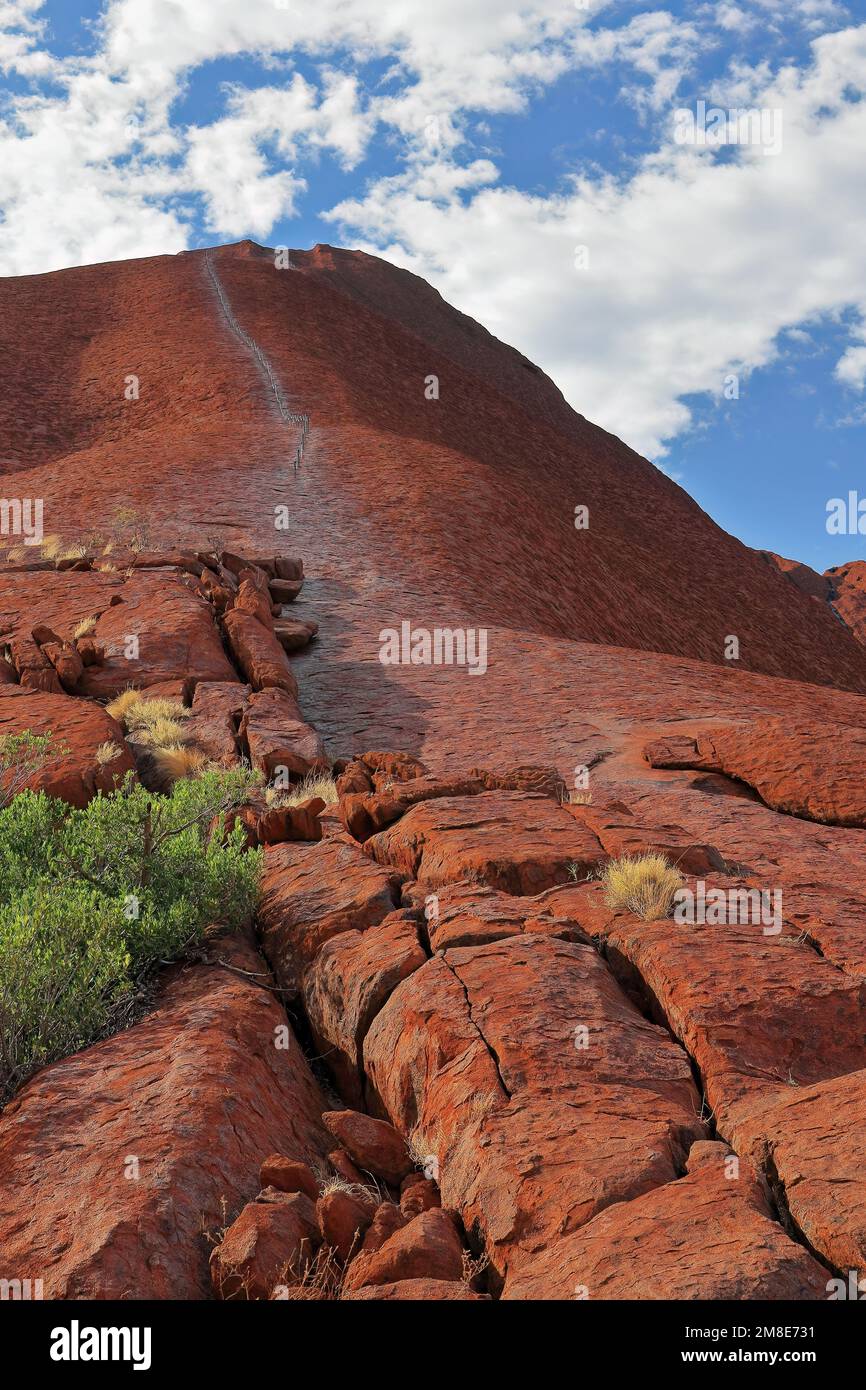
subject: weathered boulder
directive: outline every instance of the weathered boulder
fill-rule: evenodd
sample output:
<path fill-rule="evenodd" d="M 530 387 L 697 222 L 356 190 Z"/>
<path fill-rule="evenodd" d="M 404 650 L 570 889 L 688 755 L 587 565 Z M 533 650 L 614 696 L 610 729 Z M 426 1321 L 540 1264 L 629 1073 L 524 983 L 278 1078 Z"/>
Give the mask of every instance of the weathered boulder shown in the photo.
<path fill-rule="evenodd" d="M 232 1213 L 256 1195 L 260 1162 L 275 1151 L 305 1161 L 325 1153 L 328 1141 L 319 1118 L 325 1102 L 273 993 L 259 984 L 264 963 L 252 946 L 237 938 L 221 938 L 212 952 L 235 969 L 216 964 L 174 967 L 166 973 L 153 1012 L 131 1028 L 41 1070 L 0 1116 L 0 1172 L 16 1175 L 0 1206 L 0 1279 L 31 1273 L 44 1279 L 45 1297 L 84 1299 L 196 1299 L 210 1296 L 209 1247 L 201 1232 L 221 1227 L 223 1202 Z"/>
<path fill-rule="evenodd" d="M 285 769 L 285 774 L 300 778 L 314 770 L 327 770 L 329 765 L 320 736 L 312 727 L 303 721 L 293 693 L 283 689 L 267 689 L 253 694 L 248 699 L 240 726 L 240 735 L 247 745 L 252 765 L 270 779 L 279 769 Z"/>
<path fill-rule="evenodd" d="M 325 803 L 321 798 L 315 797 L 293 806 L 268 808 L 260 815 L 257 823 L 258 839 L 261 844 L 274 844 L 290 841 L 319 841 L 322 837 L 322 828 L 319 821 L 319 812 L 325 808 Z"/>
<path fill-rule="evenodd" d="M 142 688 L 173 680 L 188 681 L 192 687 L 200 681 L 223 682 L 236 680 L 236 675 L 225 653 L 210 605 L 185 587 L 175 570 L 138 570 L 114 592 L 111 603 L 98 616 L 94 636 L 104 651 L 104 663 L 86 667 L 78 687 L 81 694 L 108 699 L 129 686 Z"/>
<path fill-rule="evenodd" d="M 290 668 L 285 652 L 272 631 L 267 628 L 253 615 L 233 607 L 224 616 L 223 625 L 232 655 L 245 680 L 257 691 L 273 687 L 296 698 L 298 691 L 297 682 Z"/>
<path fill-rule="evenodd" d="M 607 804 L 566 804 L 565 808 L 575 819 L 588 826 L 599 839 L 606 853 L 613 857 L 651 853 L 660 854 L 685 874 L 699 875 L 724 872 L 726 867 L 723 857 L 712 845 L 691 842 L 685 829 L 676 825 L 647 826 L 638 821 L 628 807 L 621 802 L 612 802 Z"/>
<path fill-rule="evenodd" d="M 789 935 L 765 935 L 761 924 L 683 925 L 670 920 L 648 922 L 620 914 L 608 922 L 603 932 L 607 956 L 623 983 L 643 995 L 683 1044 L 701 1071 L 709 1104 L 723 1133 L 729 1109 L 748 1096 L 756 1098 L 783 1085 L 808 1085 L 866 1067 L 866 1002 L 863 983 L 822 959 L 805 943 Z"/>
<path fill-rule="evenodd" d="M 363 1062 L 363 1042 L 371 1022 L 398 983 L 425 963 L 427 956 L 420 943 L 415 919 L 407 912 L 396 911 L 363 931 L 344 931 L 325 942 L 304 975 L 303 988 L 305 1007 L 318 1052 L 325 1057 L 342 1097 L 353 1106 L 362 1106 L 364 1093 Z"/>
<path fill-rule="evenodd" d="M 277 1283 L 293 1284 L 301 1281 L 320 1242 L 320 1237 L 315 1206 L 303 1192 L 279 1195 L 279 1201 L 249 1203 L 226 1231 L 210 1256 L 210 1270 L 215 1292 L 222 1300 L 263 1300 L 269 1298 Z"/>
<path fill-rule="evenodd" d="M 294 602 L 303 587 L 303 578 L 293 579 L 280 579 L 272 579 L 269 586 L 271 595 L 275 602 L 282 604 L 286 604 Z"/>
<path fill-rule="evenodd" d="M 338 1188 L 334 1188 L 325 1192 L 317 1201 L 317 1215 L 322 1239 L 325 1245 L 335 1250 L 341 1262 L 345 1263 L 351 1255 L 359 1252 L 364 1234 L 372 1222 L 376 1208 L 375 1198 L 366 1198 L 353 1192 Z"/>
<path fill-rule="evenodd" d="M 739 1152 L 750 1155 L 758 1167 L 766 1173 L 780 1205 L 816 1252 L 837 1270 L 866 1270 L 866 1069 L 807 1086 L 784 1086 L 754 1102 L 747 1102 L 735 1108 L 729 1120 L 730 1135 Z"/>
<path fill-rule="evenodd" d="M 400 1200 L 400 1209 L 409 1220 L 424 1211 L 441 1206 L 441 1196 L 437 1184 L 431 1179 L 426 1179 L 420 1173 L 411 1175 L 403 1182 Z"/>
<path fill-rule="evenodd" d="M 776 810 L 827 824 L 866 827 L 866 728 L 824 720 L 811 722 L 784 717 L 756 719 L 743 726 L 729 725 L 710 729 L 695 739 L 682 738 L 654 740 L 643 751 L 648 762 L 655 767 L 699 768 L 732 776 L 752 787 L 767 805 Z"/>
<path fill-rule="evenodd" d="M 705 1133 L 688 1058 L 665 1031 L 649 1022 L 629 1003 L 594 948 L 540 936 L 524 934 L 480 947 L 443 951 L 398 985 L 371 1025 L 363 1046 L 371 1100 L 434 1166 L 445 1205 L 459 1210 L 466 1227 L 479 1233 L 499 1280 L 543 1249 L 550 1249 L 605 1207 L 674 1180 L 691 1142 Z"/>
<path fill-rule="evenodd" d="M 351 1261 L 345 1277 L 344 1290 L 349 1292 L 367 1286 L 420 1278 L 460 1282 L 463 1272 L 463 1246 L 453 1214 L 439 1207 L 421 1213 L 396 1232 L 376 1251 L 362 1251 Z"/>
<path fill-rule="evenodd" d="M 398 904 L 398 882 L 394 875 L 373 864 L 355 844 L 325 839 L 315 844 L 287 843 L 266 849 L 259 917 L 264 950 L 281 986 L 290 993 L 297 989 L 299 980 L 326 941 L 342 932 L 362 932 L 384 919 Z"/>
<path fill-rule="evenodd" d="M 772 1213 L 756 1175 L 746 1160 L 731 1160 L 726 1144 L 695 1144 L 685 1177 L 606 1209 L 568 1239 L 543 1252 L 507 1280 L 503 1297 L 512 1300 L 566 1299 L 615 1300 L 815 1300 L 827 1297 L 828 1272 L 802 1247 L 789 1238 Z"/>
<path fill-rule="evenodd" d="M 355 1164 L 363 1171 L 370 1172 L 389 1183 L 398 1184 L 412 1169 L 412 1162 L 404 1140 L 391 1124 L 359 1111 L 347 1109 L 336 1111 L 325 1111 L 322 1116 L 323 1123 L 349 1154 Z"/>
<path fill-rule="evenodd" d="M 56 752 L 30 780 L 29 786 L 80 807 L 85 805 L 98 791 L 109 792 L 136 766 L 120 726 L 101 706 L 92 701 L 17 685 L 0 685 L 0 736 L 29 730 L 36 734 L 53 734 Z"/>
<path fill-rule="evenodd" d="M 259 1177 L 262 1188 L 273 1187 L 282 1192 L 303 1192 L 315 1203 L 319 1194 L 318 1183 L 309 1165 L 296 1160 L 292 1160 L 281 1154 L 274 1154 L 267 1157 L 261 1164 Z"/>
<path fill-rule="evenodd" d="M 318 623 L 311 621 L 304 621 L 281 618 L 273 623 L 273 630 L 278 641 L 286 653 L 291 653 L 302 649 L 308 645 L 318 632 Z"/>
<path fill-rule="evenodd" d="M 188 735 L 209 758 L 217 762 L 230 763 L 238 759 L 238 731 L 245 703 L 251 692 L 249 686 L 234 682 L 218 682 L 202 681 L 197 684 L 192 701 L 191 712 L 184 726 Z"/>
<path fill-rule="evenodd" d="M 602 862 L 606 855 L 593 831 L 577 823 L 565 810 L 543 795 L 508 791 L 442 798 L 416 804 L 395 824 L 366 841 L 364 849 L 377 863 L 390 865 L 429 888 L 469 878 L 514 894 L 530 895 L 586 872 Z"/>

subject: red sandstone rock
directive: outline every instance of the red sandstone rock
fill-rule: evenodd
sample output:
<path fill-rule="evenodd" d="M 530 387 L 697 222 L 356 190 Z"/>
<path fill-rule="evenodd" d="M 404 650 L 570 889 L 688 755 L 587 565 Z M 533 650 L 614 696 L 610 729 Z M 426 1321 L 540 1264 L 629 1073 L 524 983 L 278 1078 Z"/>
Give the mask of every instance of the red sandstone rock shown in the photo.
<path fill-rule="evenodd" d="M 317 1200 L 317 1215 L 322 1239 L 325 1244 L 335 1249 L 340 1260 L 344 1263 L 354 1254 L 359 1253 L 364 1234 L 372 1222 L 376 1210 L 375 1201 L 338 1188 L 328 1191 Z"/>
<path fill-rule="evenodd" d="M 747 783 L 775 810 L 829 824 L 866 826 L 866 783 L 861 773 L 866 760 L 866 728 L 791 721 L 786 718 L 755 721 L 741 728 L 734 725 L 712 729 L 695 740 L 682 739 L 654 741 L 645 748 L 646 759 L 655 767 L 693 767 L 723 773 Z"/>
<path fill-rule="evenodd" d="M 556 768 L 527 765 L 510 768 L 503 772 L 499 772 L 476 768 L 469 769 L 468 778 L 477 779 L 486 790 L 504 790 L 527 791 L 549 796 L 556 800 L 561 800 L 565 790 L 565 782 Z"/>
<path fill-rule="evenodd" d="M 310 621 L 305 622 L 287 619 L 281 619 L 273 623 L 273 629 L 276 637 L 285 652 L 290 653 L 303 649 L 316 635 L 318 631 L 318 623 Z"/>
<path fill-rule="evenodd" d="M 602 928 L 608 958 L 627 985 L 638 984 L 695 1060 L 703 1076 L 708 1100 L 722 1132 L 731 1109 L 747 1098 L 755 1099 L 785 1084 L 807 1085 L 866 1067 L 866 1007 L 861 980 L 848 976 L 818 956 L 808 945 L 784 934 L 766 936 L 761 925 L 694 925 L 665 920 L 652 923 L 618 914 Z M 736 888 L 737 880 L 720 880 Z"/>
<path fill-rule="evenodd" d="M 280 604 L 286 604 L 294 602 L 303 587 L 303 578 L 289 580 L 280 578 L 271 580 L 269 588 L 273 599 Z"/>
<path fill-rule="evenodd" d="M 62 688 L 58 675 L 48 657 L 30 637 L 22 636 L 13 636 L 8 645 L 9 657 L 21 687 L 58 694 L 62 693 Z"/>
<path fill-rule="evenodd" d="M 363 1104 L 362 1044 L 370 1024 L 397 984 L 425 963 L 427 956 L 419 942 L 417 925 L 409 913 L 394 912 L 364 931 L 344 931 L 324 943 L 303 978 L 304 1004 L 318 1052 L 326 1057 L 342 1097 L 356 1107 Z"/>
<path fill-rule="evenodd" d="M 70 643 L 43 643 L 41 650 L 55 668 L 63 690 L 69 693 L 74 691 L 83 673 L 84 667 L 82 659 L 76 648 Z"/>
<path fill-rule="evenodd" d="M 424 1178 L 420 1173 L 417 1181 L 413 1182 L 401 1192 L 400 1209 L 409 1220 L 423 1211 L 441 1206 L 441 1196 L 437 1185 L 433 1180 Z"/>
<path fill-rule="evenodd" d="M 274 844 L 290 841 L 319 841 L 322 837 L 322 830 L 318 819 L 319 813 L 325 806 L 325 802 L 320 798 L 311 798 L 298 805 L 287 807 L 273 807 L 263 812 L 258 820 L 257 826 L 259 842 L 263 844 Z"/>
<path fill-rule="evenodd" d="M 178 966 L 167 972 L 154 1011 L 137 1025 L 39 1072 L 0 1116 L 0 1171 L 16 1174 L 14 1190 L 0 1206 L 0 1278 L 14 1278 L 31 1269 L 43 1278 L 47 1298 L 200 1298 L 209 1296 L 208 1249 L 200 1231 L 221 1227 L 223 1201 L 232 1213 L 256 1195 L 260 1162 L 275 1151 L 302 1161 L 324 1153 L 327 1139 L 318 1121 L 324 1101 L 273 993 L 252 981 L 263 970 L 260 956 L 239 939 L 223 938 L 213 951 L 244 973 L 214 965 Z M 137 1178 L 130 1177 L 129 1159 L 137 1160 Z"/>
<path fill-rule="evenodd" d="M 774 1218 L 761 1187 L 748 1163 L 741 1159 L 737 1169 L 726 1168 L 727 1148 L 724 1144 L 695 1145 L 701 1151 L 694 1166 L 690 1155 L 687 1176 L 628 1201 L 607 1208 L 565 1241 L 542 1253 L 506 1282 L 505 1299 L 676 1300 L 815 1300 L 827 1297 L 828 1271 L 790 1238 Z"/>
<path fill-rule="evenodd" d="M 135 765 L 119 724 L 98 705 L 90 701 L 16 685 L 0 685 L 0 736 L 29 730 L 37 734 L 53 733 L 56 753 L 30 781 L 32 788 L 63 799 L 76 806 L 84 806 L 97 791 L 110 792 Z M 106 744 L 113 744 L 118 751 L 110 761 L 100 761 L 96 752 Z"/>
<path fill-rule="evenodd" d="M 291 992 L 324 943 L 341 932 L 361 931 L 383 920 L 396 907 L 397 887 L 395 877 L 371 862 L 355 844 L 325 839 L 316 844 L 283 844 L 267 850 L 259 915 L 264 950 L 282 987 Z"/>
<path fill-rule="evenodd" d="M 431 893 L 415 884 L 406 885 L 403 891 L 404 902 L 414 910 L 424 913 L 424 928 L 433 951 L 454 947 L 479 945 L 523 933 L 559 936 L 563 939 L 588 943 L 591 939 L 581 928 L 576 917 L 569 912 L 569 889 L 565 887 L 534 897 L 517 897 L 483 886 L 465 883 L 444 886 Z"/>
<path fill-rule="evenodd" d="M 225 654 L 210 606 L 185 588 L 174 570 L 137 570 L 114 594 L 120 601 L 101 612 L 94 635 L 106 654 L 103 665 L 87 667 L 78 686 L 81 693 L 107 700 L 129 686 L 144 688 L 168 681 L 234 681 L 237 677 Z"/>
<path fill-rule="evenodd" d="M 392 1235 L 407 1225 L 407 1219 L 398 1206 L 391 1202 L 383 1202 L 377 1207 L 373 1220 L 364 1237 L 361 1249 L 361 1253 L 369 1254 L 379 1250 Z"/>
<path fill-rule="evenodd" d="M 756 1103 L 747 1102 L 732 1111 L 729 1133 L 739 1152 L 751 1155 L 758 1167 L 767 1174 L 781 1207 L 789 1212 L 791 1220 L 816 1252 L 837 1270 L 865 1269 L 866 1258 L 866 1069 L 803 1087 L 782 1086 Z"/>
<path fill-rule="evenodd" d="M 358 1111 L 346 1109 L 338 1111 L 326 1111 L 322 1116 L 323 1123 L 347 1151 L 355 1164 L 363 1171 L 368 1171 L 390 1183 L 398 1184 L 413 1167 L 404 1141 L 391 1124 Z"/>
<path fill-rule="evenodd" d="M 270 778 L 280 769 L 286 769 L 286 775 L 301 777 L 314 770 L 327 770 L 328 764 L 321 739 L 316 731 L 303 721 L 293 694 L 284 689 L 267 689 L 249 696 L 240 727 L 241 737 L 246 740 L 252 765 Z"/>
<path fill-rule="evenodd" d="M 249 1203 L 230 1227 L 210 1256 L 210 1269 L 215 1293 L 224 1300 L 253 1300 L 268 1299 L 276 1284 L 300 1282 L 320 1240 L 315 1206 L 305 1194 L 296 1192 L 275 1203 Z"/>
<path fill-rule="evenodd" d="M 651 853 L 659 853 L 685 874 L 704 875 L 725 871 L 725 863 L 718 851 L 712 846 L 690 843 L 689 837 L 683 828 L 675 825 L 645 826 L 636 821 L 631 811 L 621 802 L 614 802 L 607 805 L 566 803 L 565 808 L 575 819 L 588 826 L 599 839 L 606 853 L 613 857 Z"/>
<path fill-rule="evenodd" d="M 342 1148 L 328 1152 L 327 1159 L 337 1175 L 349 1183 L 363 1185 L 365 1177 L 352 1161 L 348 1154 Z"/>
<path fill-rule="evenodd" d="M 216 682 L 202 681 L 197 684 L 192 701 L 191 712 L 185 724 L 185 730 L 196 745 L 215 762 L 230 763 L 238 759 L 237 734 L 245 703 L 250 694 L 250 687 L 234 682 Z"/>
<path fill-rule="evenodd" d="M 318 1184 L 310 1167 L 305 1163 L 290 1159 L 280 1154 L 272 1154 L 261 1163 L 259 1178 L 262 1188 L 273 1187 L 283 1192 L 303 1192 L 314 1202 L 318 1199 L 319 1191 Z"/>
<path fill-rule="evenodd" d="M 604 853 L 596 836 L 544 796 L 518 792 L 491 792 L 473 796 L 436 799 L 415 805 L 393 826 L 368 840 L 363 848 L 379 863 L 390 865 L 431 888 L 467 877 L 514 894 L 534 894 L 555 884 L 566 882 L 576 873 L 582 875 L 603 861 Z"/>
<path fill-rule="evenodd" d="M 686 1056 L 665 1031 L 642 1019 L 622 993 L 594 949 L 544 937 L 523 935 L 482 947 L 444 952 L 401 983 L 381 1010 L 365 1038 L 364 1057 L 373 1097 L 417 1152 L 435 1157 L 443 1203 L 460 1211 L 466 1227 L 482 1235 L 498 1278 L 558 1243 L 610 1203 L 626 1200 L 674 1179 L 690 1142 L 703 1136 L 699 1101 Z"/>
<path fill-rule="evenodd" d="M 351 1292 L 365 1286 L 422 1278 L 449 1281 L 461 1281 L 463 1270 L 463 1248 L 452 1213 L 439 1208 L 423 1212 L 394 1234 L 376 1252 L 364 1251 L 352 1260 L 345 1276 L 344 1290 Z"/>
<path fill-rule="evenodd" d="M 233 601 L 231 611 L 248 614 L 253 617 L 269 632 L 273 632 L 274 628 L 271 611 L 271 605 L 265 575 L 261 585 L 257 585 L 253 579 L 250 571 L 243 571 L 239 586 L 237 594 Z"/>
<path fill-rule="evenodd" d="M 298 688 L 284 652 L 276 638 L 257 618 L 234 607 L 224 615 L 223 625 L 232 654 L 241 673 L 256 691 L 274 688 L 284 691 L 293 698 L 297 696 Z"/>
<path fill-rule="evenodd" d="M 303 559 L 278 556 L 274 560 L 274 571 L 277 578 L 292 580 L 293 579 L 302 579 L 304 574 Z"/>

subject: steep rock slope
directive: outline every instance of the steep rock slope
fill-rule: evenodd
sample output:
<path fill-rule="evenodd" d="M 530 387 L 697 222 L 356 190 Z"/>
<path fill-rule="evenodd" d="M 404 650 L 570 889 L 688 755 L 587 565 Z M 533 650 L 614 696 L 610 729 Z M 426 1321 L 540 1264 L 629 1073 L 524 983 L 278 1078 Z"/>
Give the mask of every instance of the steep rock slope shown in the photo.
<path fill-rule="evenodd" d="M 14 363 L 0 419 L 0 458 L 7 460 L 3 494 L 45 497 L 47 529 L 70 535 L 97 525 L 120 503 L 141 509 L 166 540 L 183 527 L 257 539 L 273 528 L 275 506 L 288 507 L 288 545 L 304 537 L 309 571 L 337 575 L 346 558 L 385 594 L 370 607 L 370 656 L 376 658 L 378 630 L 396 620 L 513 627 L 540 637 L 594 641 L 723 663 L 726 637 L 739 638 L 739 668 L 866 691 L 866 657 L 831 614 L 804 598 L 793 600 L 784 578 L 716 526 L 679 487 L 618 441 L 573 412 L 544 374 L 445 303 L 419 279 L 366 255 L 324 247 L 292 254 L 292 269 L 277 270 L 272 252 L 245 242 L 213 252 L 212 261 L 236 318 L 269 358 L 292 408 L 308 413 L 313 425 L 302 479 L 292 476 L 293 443 L 254 357 L 228 326 L 201 251 L 0 282 L 0 351 Z M 589 529 L 575 529 L 577 506 L 589 507 Z M 425 399 L 425 382 L 438 377 L 439 400 Z M 138 379 L 139 399 L 126 400 L 130 375 Z"/>

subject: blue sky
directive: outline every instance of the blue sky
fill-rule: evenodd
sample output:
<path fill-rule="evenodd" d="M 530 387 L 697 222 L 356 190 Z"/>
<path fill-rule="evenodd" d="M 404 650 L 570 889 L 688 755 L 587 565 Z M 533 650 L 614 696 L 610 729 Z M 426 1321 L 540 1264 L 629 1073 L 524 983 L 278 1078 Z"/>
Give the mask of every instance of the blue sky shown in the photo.
<path fill-rule="evenodd" d="M 579 411 L 619 435 L 675 477 L 720 524 L 752 546 L 773 549 L 821 568 L 866 556 L 866 537 L 827 534 L 827 501 L 855 489 L 866 497 L 866 207 L 862 171 L 866 132 L 866 21 L 861 0 L 722 0 L 654 6 L 617 0 L 201 0 L 109 0 L 105 4 L 0 0 L 0 274 L 19 274 L 241 239 L 306 247 L 323 240 L 379 252 L 427 277 L 450 300 L 545 367 Z M 706 147 L 681 137 L 682 112 L 697 114 L 701 103 L 726 115 L 724 144 Z M 745 136 L 730 111 L 758 113 Z"/>

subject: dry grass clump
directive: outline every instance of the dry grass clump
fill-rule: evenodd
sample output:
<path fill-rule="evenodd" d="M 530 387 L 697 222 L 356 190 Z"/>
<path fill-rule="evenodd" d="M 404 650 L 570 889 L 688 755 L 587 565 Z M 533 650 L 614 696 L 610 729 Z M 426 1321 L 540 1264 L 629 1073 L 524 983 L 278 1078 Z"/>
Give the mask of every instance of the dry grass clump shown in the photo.
<path fill-rule="evenodd" d="M 52 560 L 81 559 L 86 555 L 86 547 L 81 541 L 73 542 L 66 541 L 56 533 L 44 537 L 38 546 L 33 548 L 39 550 L 43 559 Z"/>
<path fill-rule="evenodd" d="M 593 803 L 593 796 L 592 791 L 572 789 L 564 794 L 562 800 L 562 804 L 580 805 L 588 805 Z"/>
<path fill-rule="evenodd" d="M 155 775 L 163 786 L 169 787 L 179 779 L 193 776 L 202 771 L 209 762 L 207 755 L 199 749 L 178 745 L 148 747 L 148 751 Z"/>
<path fill-rule="evenodd" d="M 335 779 L 329 774 L 311 772 L 306 775 L 299 784 L 286 788 L 271 786 L 267 787 L 264 794 L 268 806 L 272 808 L 286 808 L 298 805 L 314 797 L 321 798 L 327 805 L 338 800 L 338 795 Z"/>
<path fill-rule="evenodd" d="M 143 700 L 143 692 L 129 686 L 106 705 L 106 711 L 109 715 L 125 725 L 127 716 L 134 706 Z"/>
<path fill-rule="evenodd" d="M 127 726 L 137 742 L 155 749 L 182 747 L 185 741 L 185 732 L 182 722 L 177 718 L 157 714 Z"/>
<path fill-rule="evenodd" d="M 655 852 L 636 855 L 624 855 L 612 860 L 606 865 L 602 874 L 607 904 L 616 910 L 623 910 L 650 921 L 668 917 L 672 911 L 675 894 L 684 881 L 683 875 L 662 855 Z"/>
<path fill-rule="evenodd" d="M 376 1206 L 380 1205 L 385 1198 L 379 1185 L 371 1174 L 370 1185 L 350 1182 L 338 1175 L 329 1175 L 320 1181 L 320 1195 L 323 1197 L 334 1191 L 342 1192 L 352 1196 L 371 1201 Z"/>
<path fill-rule="evenodd" d="M 159 696 L 148 698 L 147 692 L 129 688 L 120 694 L 106 706 L 107 712 L 122 723 L 127 731 L 142 735 L 141 741 L 155 744 L 179 742 L 185 733 L 180 722 L 189 717 L 191 711 L 179 701 Z"/>
<path fill-rule="evenodd" d="M 100 744 L 96 750 L 95 759 L 98 766 L 102 767 L 107 765 L 121 755 L 122 750 L 115 741 L 109 740 Z"/>
<path fill-rule="evenodd" d="M 318 1248 L 312 1257 L 303 1252 L 301 1257 L 283 1267 L 271 1295 L 272 1299 L 294 1301 L 335 1301 L 341 1298 L 346 1271 L 335 1248 L 323 1245 Z"/>
<path fill-rule="evenodd" d="M 75 641 L 91 635 L 95 632 L 99 615 L 95 614 L 82 619 L 73 629 L 71 633 L 71 640 Z"/>

